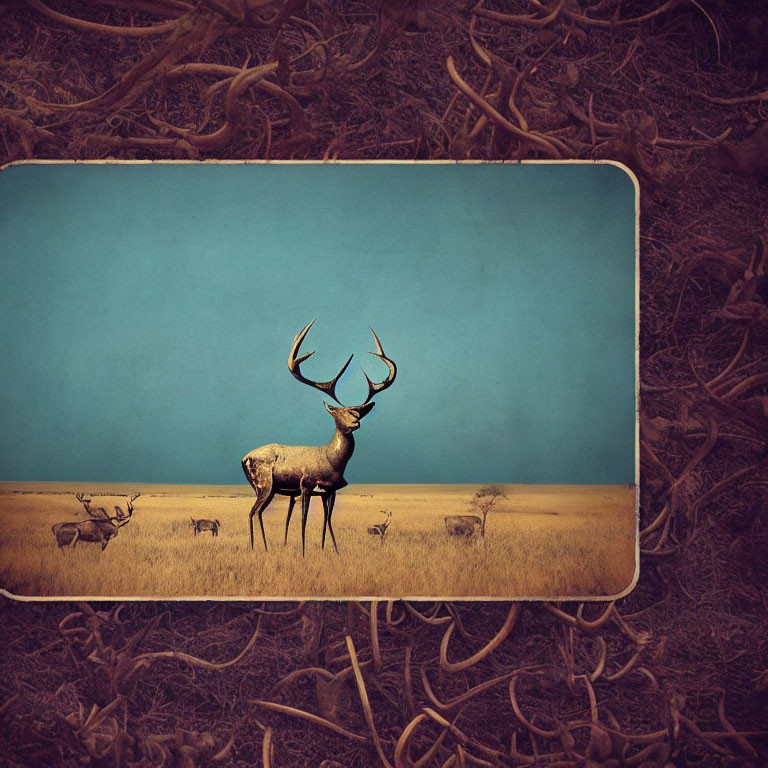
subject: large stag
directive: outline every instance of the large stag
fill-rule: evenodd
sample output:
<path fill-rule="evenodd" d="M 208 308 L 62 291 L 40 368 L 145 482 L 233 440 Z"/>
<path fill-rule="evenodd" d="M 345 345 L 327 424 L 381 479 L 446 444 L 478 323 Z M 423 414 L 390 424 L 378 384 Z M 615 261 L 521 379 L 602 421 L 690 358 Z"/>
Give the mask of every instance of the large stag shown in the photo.
<path fill-rule="evenodd" d="M 468 538 L 473 536 L 480 531 L 482 523 L 481 518 L 473 515 L 456 515 L 452 516 L 445 516 L 444 521 L 448 534 L 452 536 L 462 536 Z"/>
<path fill-rule="evenodd" d="M 195 536 L 199 533 L 210 531 L 213 537 L 217 537 L 219 531 L 220 523 L 218 520 L 198 519 L 190 518 L 192 527 L 193 527 Z"/>
<path fill-rule="evenodd" d="M 95 508 L 91 507 L 91 499 L 86 499 L 82 493 L 77 493 L 76 497 L 83 505 L 91 519 L 78 522 L 62 522 L 52 526 L 52 531 L 60 549 L 67 545 L 71 545 L 74 550 L 77 541 L 94 542 L 100 542 L 102 551 L 105 549 L 110 539 L 117 535 L 119 529 L 130 521 L 134 510 L 133 503 L 141 494 L 137 493 L 127 499 L 127 511 L 123 512 L 120 506 L 114 505 L 115 515 L 110 517 L 104 507 Z"/>
<path fill-rule="evenodd" d="M 375 383 L 364 373 L 370 391 L 363 405 L 344 407 L 335 395 L 335 386 L 351 361 L 352 355 L 333 379 L 327 382 L 315 382 L 304 377 L 300 370 L 300 364 L 313 355 L 314 350 L 297 358 L 300 346 L 315 321 L 313 319 L 295 338 L 289 355 L 288 366 L 291 373 L 297 380 L 323 392 L 339 403 L 341 407 L 332 406 L 324 401 L 324 406 L 334 420 L 336 427 L 333 437 L 327 444 L 320 446 L 288 446 L 276 444 L 266 445 L 247 454 L 242 461 L 244 473 L 258 496 L 249 514 L 251 548 L 254 548 L 253 516 L 258 514 L 265 550 L 267 545 L 262 516 L 275 494 L 288 496 L 290 500 L 286 522 L 286 541 L 290 519 L 297 496 L 301 499 L 302 521 L 302 556 L 305 550 L 305 531 L 311 495 L 320 495 L 324 512 L 322 543 L 324 548 L 326 526 L 338 555 L 338 551 L 331 521 L 337 490 L 348 485 L 342 475 L 355 448 L 352 432 L 358 429 L 361 421 L 375 405 L 371 398 L 391 385 L 395 380 L 396 364 L 386 357 L 378 338 L 371 328 L 377 351 L 370 353 L 385 363 L 390 370 L 383 382 Z"/>

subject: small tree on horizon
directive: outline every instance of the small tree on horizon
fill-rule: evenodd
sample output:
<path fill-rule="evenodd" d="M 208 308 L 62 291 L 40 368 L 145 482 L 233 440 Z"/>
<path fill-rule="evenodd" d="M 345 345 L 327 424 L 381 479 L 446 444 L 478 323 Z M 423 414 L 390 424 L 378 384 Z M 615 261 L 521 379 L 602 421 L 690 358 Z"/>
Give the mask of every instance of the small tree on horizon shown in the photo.
<path fill-rule="evenodd" d="M 502 486 L 498 484 L 489 484 L 480 488 L 476 493 L 470 503 L 471 508 L 482 515 L 481 536 L 485 538 L 486 522 L 487 515 L 494 507 L 500 501 L 507 498 L 507 494 Z"/>

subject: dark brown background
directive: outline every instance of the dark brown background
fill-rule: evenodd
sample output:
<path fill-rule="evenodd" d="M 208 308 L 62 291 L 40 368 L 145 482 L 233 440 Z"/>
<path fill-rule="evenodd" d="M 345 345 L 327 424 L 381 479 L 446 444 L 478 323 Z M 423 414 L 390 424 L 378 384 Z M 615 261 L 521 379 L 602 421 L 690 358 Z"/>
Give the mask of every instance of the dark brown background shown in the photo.
<path fill-rule="evenodd" d="M 522 765 L 574 766 L 763 765 L 768 759 L 765 730 L 768 681 L 766 435 L 768 420 L 766 245 L 768 150 L 768 16 L 763 1 L 488 0 L 484 3 L 393 0 L 268 3 L 247 0 L 106 0 L 88 3 L 0 1 L 0 160 L 77 158 L 463 159 L 612 158 L 631 166 L 641 183 L 641 578 L 634 592 L 614 605 L 474 604 L 271 604 L 229 603 L 17 604 L 3 599 L 0 698 L 0 766 L 221 766 Z"/>

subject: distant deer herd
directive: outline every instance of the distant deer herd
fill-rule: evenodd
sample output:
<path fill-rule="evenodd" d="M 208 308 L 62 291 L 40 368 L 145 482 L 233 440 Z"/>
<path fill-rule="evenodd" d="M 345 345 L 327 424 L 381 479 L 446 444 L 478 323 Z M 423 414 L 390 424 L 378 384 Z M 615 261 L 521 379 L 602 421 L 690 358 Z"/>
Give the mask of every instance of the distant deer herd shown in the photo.
<path fill-rule="evenodd" d="M 118 535 L 119 530 L 131 520 L 134 510 L 133 502 L 140 497 L 140 492 L 128 497 L 125 512 L 120 505 L 114 505 L 114 514 L 110 515 L 105 507 L 92 507 L 93 500 L 78 492 L 76 497 L 90 517 L 86 520 L 69 522 L 61 522 L 52 526 L 52 532 L 59 548 L 70 547 L 74 549 L 78 541 L 83 542 L 100 543 L 102 551 L 106 548 L 111 539 Z M 471 539 L 480 533 L 482 520 L 475 515 L 453 515 L 444 517 L 445 528 L 449 536 L 467 539 Z M 221 524 L 218 519 L 197 519 L 190 517 L 190 525 L 195 536 L 199 533 L 210 532 L 212 538 L 218 537 Z M 383 544 L 392 520 L 392 511 L 381 510 L 385 517 L 383 522 L 371 525 L 367 529 L 367 534 L 378 539 Z"/>
<path fill-rule="evenodd" d="M 335 394 L 336 384 L 351 362 L 352 355 L 334 378 L 326 382 L 317 382 L 304 377 L 299 366 L 315 352 L 298 355 L 301 344 L 315 321 L 313 320 L 296 335 L 289 355 L 288 368 L 293 377 L 299 381 L 323 392 L 338 403 L 338 407 L 322 402 L 335 423 L 336 429 L 329 443 L 322 446 L 293 446 L 270 444 L 252 451 L 243 458 L 242 465 L 246 477 L 256 493 L 256 500 L 249 514 L 250 544 L 254 547 L 253 517 L 258 517 L 265 550 L 267 542 L 262 515 L 276 494 L 290 497 L 285 526 L 285 543 L 293 509 L 297 499 L 301 501 L 301 524 L 302 556 L 305 549 L 306 525 L 311 497 L 320 496 L 324 514 L 322 541 L 323 549 L 327 530 L 338 555 L 338 549 L 332 525 L 332 517 L 337 491 L 347 485 L 343 473 L 355 447 L 352 433 L 360 427 L 360 422 L 374 407 L 373 396 L 391 386 L 395 380 L 397 369 L 395 363 L 385 355 L 381 343 L 371 328 L 377 351 L 369 353 L 387 365 L 388 373 L 383 381 L 375 383 L 364 373 L 368 386 L 368 395 L 362 405 L 344 407 Z M 74 548 L 78 541 L 100 543 L 102 552 L 123 526 L 130 522 L 134 510 L 133 503 L 141 494 L 137 493 L 127 498 L 126 511 L 116 505 L 111 516 L 104 507 L 91 507 L 92 500 L 79 493 L 75 495 L 90 517 L 82 521 L 56 523 L 51 530 L 60 549 L 66 546 Z M 470 539 L 479 533 L 484 536 L 484 520 L 474 515 L 454 515 L 443 518 L 448 536 Z M 221 524 L 216 520 L 190 518 L 194 535 L 210 531 L 212 539 L 218 537 Z M 384 522 L 368 526 L 367 533 L 383 543 L 392 520 L 392 513 L 382 510 L 386 515 Z"/>

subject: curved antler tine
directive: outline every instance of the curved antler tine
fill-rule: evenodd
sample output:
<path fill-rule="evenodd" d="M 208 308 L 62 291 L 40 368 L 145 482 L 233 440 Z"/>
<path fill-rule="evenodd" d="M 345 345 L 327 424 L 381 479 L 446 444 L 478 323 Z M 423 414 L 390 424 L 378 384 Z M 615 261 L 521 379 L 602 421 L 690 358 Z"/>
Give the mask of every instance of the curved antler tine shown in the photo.
<path fill-rule="evenodd" d="M 396 376 L 397 370 L 395 363 L 386 356 L 379 340 L 372 328 L 371 331 L 378 351 L 368 353 L 383 361 L 389 369 L 388 375 L 382 382 L 376 383 L 372 382 L 364 370 L 363 372 L 369 387 L 369 392 L 364 404 L 367 404 L 375 394 L 384 390 L 390 386 L 394 381 Z"/>
<path fill-rule="evenodd" d="M 341 402 L 335 394 L 335 387 L 338 381 L 344 373 L 352 360 L 353 355 L 351 355 L 339 372 L 334 378 L 326 382 L 315 382 L 304 377 L 301 373 L 300 368 L 300 364 L 314 354 L 314 350 L 297 358 L 300 346 L 316 319 L 313 319 L 306 327 L 296 335 L 289 355 L 288 366 L 291 373 L 297 380 L 321 391 L 325 393 L 341 405 Z"/>
<path fill-rule="evenodd" d="M 314 350 L 297 359 L 296 356 L 301 344 L 312 326 L 316 320 L 316 317 L 296 335 L 290 352 L 288 364 L 291 371 L 293 373 L 294 368 L 314 354 Z"/>

